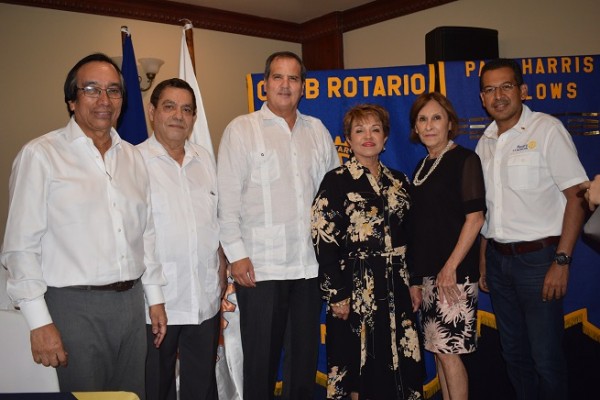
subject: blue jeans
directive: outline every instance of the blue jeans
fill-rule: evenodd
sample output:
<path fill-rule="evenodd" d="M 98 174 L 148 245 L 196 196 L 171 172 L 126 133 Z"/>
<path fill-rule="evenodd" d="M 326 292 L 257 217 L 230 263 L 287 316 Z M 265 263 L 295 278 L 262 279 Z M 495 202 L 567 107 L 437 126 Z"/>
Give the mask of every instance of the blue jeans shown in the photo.
<path fill-rule="evenodd" d="M 502 347 L 502 353 L 507 365 L 509 377 L 519 399 L 525 400 L 548 399 L 567 399 L 567 371 L 563 345 L 564 325 L 563 300 L 542 301 L 542 289 L 545 276 L 552 262 L 556 247 L 550 246 L 538 251 L 512 256 L 506 256 L 499 253 L 488 243 L 486 254 L 487 272 L 487 280 Z"/>

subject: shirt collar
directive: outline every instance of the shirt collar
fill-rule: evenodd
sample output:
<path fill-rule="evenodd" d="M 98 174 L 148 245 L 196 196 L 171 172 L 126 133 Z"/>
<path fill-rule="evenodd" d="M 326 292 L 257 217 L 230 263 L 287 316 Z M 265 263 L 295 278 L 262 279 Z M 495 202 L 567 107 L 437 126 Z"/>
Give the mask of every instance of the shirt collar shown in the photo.
<path fill-rule="evenodd" d="M 88 139 L 91 143 L 92 139 L 88 137 L 74 119 L 73 115 L 66 127 L 65 134 L 66 139 L 72 142 L 76 140 L 84 140 Z M 119 135 L 115 129 L 111 128 L 110 134 L 111 138 L 111 149 L 121 143 L 121 139 Z"/>
<path fill-rule="evenodd" d="M 522 103 L 522 111 L 519 119 L 517 123 L 511 128 L 507 132 L 514 130 L 516 132 L 525 132 L 527 128 L 527 123 L 532 112 L 528 106 Z M 493 139 L 498 139 L 498 133 L 497 135 L 498 130 L 497 125 L 495 121 L 493 121 L 484 132 L 484 136 Z"/>
<path fill-rule="evenodd" d="M 354 180 L 357 180 L 364 175 L 369 170 L 359 162 L 353 154 L 352 154 L 349 159 L 345 164 Z M 381 167 L 382 174 L 387 175 L 390 179 L 392 178 L 391 173 L 379 160 L 379 164 Z"/>
<path fill-rule="evenodd" d="M 268 107 L 266 100 L 259 111 L 263 119 L 274 119 L 283 120 L 283 118 L 278 116 L 271 111 Z M 296 111 L 297 121 L 300 120 L 305 120 L 308 118 L 297 109 Z"/>
<path fill-rule="evenodd" d="M 165 157 L 170 157 L 167 151 L 160 142 L 159 143 L 154 134 L 154 132 L 148 140 L 148 149 L 150 154 L 152 158 Z M 185 164 L 191 159 L 199 158 L 200 155 L 187 139 L 184 144 L 184 149 L 185 153 L 184 160 L 183 164 Z"/>

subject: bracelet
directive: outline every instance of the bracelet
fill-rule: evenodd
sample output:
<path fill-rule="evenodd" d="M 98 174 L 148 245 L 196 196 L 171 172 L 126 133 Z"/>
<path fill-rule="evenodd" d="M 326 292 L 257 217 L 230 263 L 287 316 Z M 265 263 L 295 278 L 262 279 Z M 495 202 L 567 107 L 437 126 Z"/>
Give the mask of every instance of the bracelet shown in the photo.
<path fill-rule="evenodd" d="M 350 298 L 348 298 L 341 301 L 335 303 L 331 303 L 330 306 L 333 307 L 339 307 L 344 306 L 350 304 Z"/>

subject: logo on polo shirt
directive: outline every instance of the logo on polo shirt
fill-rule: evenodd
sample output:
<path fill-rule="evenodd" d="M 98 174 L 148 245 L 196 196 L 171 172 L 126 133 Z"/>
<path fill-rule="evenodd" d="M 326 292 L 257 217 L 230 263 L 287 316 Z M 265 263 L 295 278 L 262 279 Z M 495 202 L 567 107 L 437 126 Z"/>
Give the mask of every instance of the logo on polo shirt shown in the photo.
<path fill-rule="evenodd" d="M 534 140 L 532 140 L 527 143 L 522 145 L 517 145 L 513 151 L 514 152 L 520 152 L 528 150 L 534 150 L 537 146 L 537 142 Z"/>

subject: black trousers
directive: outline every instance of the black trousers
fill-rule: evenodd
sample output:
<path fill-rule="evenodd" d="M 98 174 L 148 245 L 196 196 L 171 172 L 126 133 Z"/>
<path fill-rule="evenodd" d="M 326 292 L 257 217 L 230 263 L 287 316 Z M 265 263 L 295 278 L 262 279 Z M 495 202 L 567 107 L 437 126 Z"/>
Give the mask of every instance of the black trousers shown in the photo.
<path fill-rule="evenodd" d="M 151 330 L 151 326 L 147 324 L 147 332 L 148 352 L 146 362 L 146 400 L 177 400 L 175 371 L 177 358 L 179 354 L 179 367 L 180 385 L 179 400 L 218 400 L 215 372 L 216 358 L 220 329 L 220 311 L 215 316 L 199 325 L 168 325 L 167 333 L 160 347 L 156 349 L 153 344 L 154 336 Z"/>
<path fill-rule="evenodd" d="M 309 279 L 258 282 L 255 288 L 247 288 L 236 284 L 236 293 L 240 309 L 240 325 L 244 358 L 244 400 L 262 400 L 273 399 L 276 379 L 280 362 L 282 347 L 285 353 L 283 368 L 283 388 L 282 399 L 298 399 L 313 400 L 314 394 L 318 354 L 319 332 L 319 321 L 321 302 L 317 278 Z"/>

